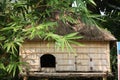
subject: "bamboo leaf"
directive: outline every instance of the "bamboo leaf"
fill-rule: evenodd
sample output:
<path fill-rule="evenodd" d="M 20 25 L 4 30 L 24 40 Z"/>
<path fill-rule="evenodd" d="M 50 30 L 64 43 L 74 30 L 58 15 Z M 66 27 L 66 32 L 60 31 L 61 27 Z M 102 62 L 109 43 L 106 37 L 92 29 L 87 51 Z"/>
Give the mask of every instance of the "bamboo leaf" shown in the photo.
<path fill-rule="evenodd" d="M 96 6 L 96 2 L 95 4 L 94 0 L 88 0 L 88 1 Z"/>
<path fill-rule="evenodd" d="M 4 69 L 6 69 L 3 63 L 0 62 L 0 69 L 6 70 Z"/>
<path fill-rule="evenodd" d="M 71 33 L 64 36 L 65 37 L 72 37 L 77 35 L 79 33 L 77 32 L 73 33 Z"/>
<path fill-rule="evenodd" d="M 0 41 L 7 39 L 5 37 L 5 36 L 0 36 Z"/>

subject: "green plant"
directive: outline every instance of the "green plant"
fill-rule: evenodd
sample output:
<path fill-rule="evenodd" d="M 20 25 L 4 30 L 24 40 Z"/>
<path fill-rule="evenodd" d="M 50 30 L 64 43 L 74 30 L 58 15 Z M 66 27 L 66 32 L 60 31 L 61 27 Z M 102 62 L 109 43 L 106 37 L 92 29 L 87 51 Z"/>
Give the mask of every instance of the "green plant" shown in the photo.
<path fill-rule="evenodd" d="M 51 21 L 51 17 L 55 18 L 53 16 L 54 11 L 55 12 L 60 12 L 59 18 L 57 18 L 65 23 L 67 22 L 72 23 L 77 23 L 77 19 L 81 19 L 82 21 L 88 25 L 96 25 L 95 20 L 94 22 L 95 17 L 96 19 L 100 16 L 91 14 L 92 12 L 87 9 L 87 4 L 91 4 L 95 6 L 96 5 L 93 0 L 4 0 L 0 0 L 0 41 L 0 50 L 2 51 L 0 54 L 2 57 L 3 55 L 5 59 L 0 64 L 0 69 L 2 69 L 0 73 L 5 73 L 2 75 L 4 79 L 6 77 L 4 76 L 9 76 L 12 78 L 16 76 L 17 74 L 17 72 L 21 71 L 21 67 L 20 69 L 21 64 L 24 64 L 21 62 L 19 62 L 19 58 L 18 54 L 19 50 L 18 48 L 26 38 L 28 39 L 32 39 L 36 37 L 37 35 L 40 39 L 47 40 L 51 39 L 54 40 L 56 43 L 58 48 L 60 48 L 63 50 L 64 47 L 67 47 L 67 49 L 69 52 L 73 50 L 71 46 L 70 47 L 70 43 L 79 44 L 73 40 L 76 39 L 82 38 L 80 35 L 78 38 L 77 33 L 73 33 L 66 35 L 59 35 L 54 33 L 54 27 L 57 26 L 57 21 Z M 74 1 L 78 2 L 76 7 L 71 7 L 71 6 Z M 7 58 L 7 63 L 5 62 L 6 60 Z"/>

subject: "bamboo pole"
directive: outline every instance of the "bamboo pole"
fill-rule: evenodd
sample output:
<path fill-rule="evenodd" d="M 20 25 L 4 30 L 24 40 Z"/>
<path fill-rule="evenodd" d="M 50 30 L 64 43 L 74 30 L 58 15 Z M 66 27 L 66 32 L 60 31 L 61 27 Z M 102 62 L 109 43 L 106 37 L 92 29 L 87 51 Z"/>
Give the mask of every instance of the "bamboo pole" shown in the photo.
<path fill-rule="evenodd" d="M 103 77 L 103 80 L 107 80 L 107 77 Z"/>
<path fill-rule="evenodd" d="M 27 80 L 28 78 L 29 77 L 25 76 L 24 75 L 23 80 Z"/>

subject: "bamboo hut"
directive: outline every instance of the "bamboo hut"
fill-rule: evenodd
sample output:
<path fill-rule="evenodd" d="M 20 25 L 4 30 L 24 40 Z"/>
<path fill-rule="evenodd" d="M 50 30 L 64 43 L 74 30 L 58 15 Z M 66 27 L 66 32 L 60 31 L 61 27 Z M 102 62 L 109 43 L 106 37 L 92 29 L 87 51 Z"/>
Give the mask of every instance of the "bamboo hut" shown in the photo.
<path fill-rule="evenodd" d="M 24 75 L 42 77 L 105 77 L 111 75 L 110 58 L 110 47 L 112 47 L 112 45 L 110 45 L 116 41 L 116 38 L 108 31 L 107 30 L 92 26 L 87 26 L 80 21 L 79 22 L 78 24 L 72 24 L 66 23 L 65 25 L 62 21 L 58 21 L 58 25 L 55 30 L 57 31 L 55 33 L 60 35 L 64 35 L 75 32 L 78 32 L 78 36 L 82 36 L 84 37 L 76 41 L 85 45 L 81 46 L 80 46 L 73 44 L 70 45 L 75 49 L 76 55 L 72 54 L 74 53 L 68 54 L 68 53 L 65 49 L 64 51 L 55 48 L 55 43 L 52 41 L 45 41 L 38 39 L 40 38 L 35 38 L 32 40 L 30 40 L 26 39 L 20 48 L 20 51 L 21 61 L 27 62 L 28 64 L 27 69 L 25 66 L 21 66 L 23 67 L 23 72 L 20 74 Z M 49 44 L 50 47 L 48 47 L 48 42 Z"/>

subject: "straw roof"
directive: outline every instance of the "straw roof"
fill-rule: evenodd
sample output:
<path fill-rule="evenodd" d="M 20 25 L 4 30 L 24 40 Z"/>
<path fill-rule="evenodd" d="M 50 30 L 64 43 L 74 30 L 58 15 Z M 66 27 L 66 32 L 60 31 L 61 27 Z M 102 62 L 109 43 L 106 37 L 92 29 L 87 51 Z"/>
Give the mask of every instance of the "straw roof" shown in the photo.
<path fill-rule="evenodd" d="M 79 40 L 84 40 L 88 41 L 92 40 L 90 41 L 116 41 L 116 38 L 107 30 L 99 27 L 86 25 L 80 20 L 80 17 L 77 21 L 77 23 L 73 23 L 75 24 L 68 22 L 64 22 L 61 20 L 60 19 L 60 12 L 58 11 L 59 12 L 54 12 L 51 18 L 48 18 L 49 21 L 54 21 L 52 22 L 56 21 L 55 22 L 57 21 L 58 24 L 55 28 L 54 26 L 55 30 L 55 33 L 59 35 L 64 35 L 75 32 L 78 32 L 78 36 L 83 36 L 83 38 Z M 64 16 L 68 15 L 71 16 L 73 15 L 69 15 L 69 12 L 68 14 L 66 13 L 65 12 Z M 33 38 L 36 39 L 38 39 L 38 37 Z"/>
<path fill-rule="evenodd" d="M 83 38 L 79 40 L 85 40 L 90 41 L 88 40 L 97 41 L 115 41 L 116 39 L 108 30 L 104 29 L 94 26 L 88 26 L 83 23 L 79 20 L 77 24 L 71 24 L 67 22 L 65 23 L 61 22 L 63 21 L 58 21 L 58 25 L 55 30 L 56 30 L 55 33 L 60 35 L 64 35 L 75 32 L 78 32 L 78 36 L 83 36 Z"/>

